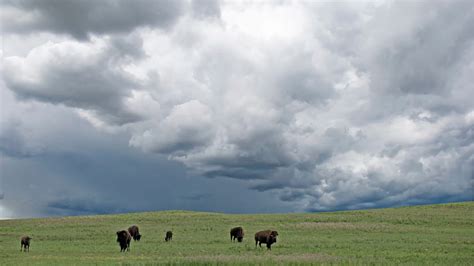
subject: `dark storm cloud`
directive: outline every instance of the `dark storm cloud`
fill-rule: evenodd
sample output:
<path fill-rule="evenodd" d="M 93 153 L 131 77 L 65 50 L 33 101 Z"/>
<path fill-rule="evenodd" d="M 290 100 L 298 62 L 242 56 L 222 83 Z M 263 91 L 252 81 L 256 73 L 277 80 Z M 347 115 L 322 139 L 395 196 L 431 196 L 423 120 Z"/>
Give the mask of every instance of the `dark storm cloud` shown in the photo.
<path fill-rule="evenodd" d="M 211 197 L 213 196 L 210 194 L 193 194 L 195 195 L 184 196 L 180 197 L 186 200 L 193 201 L 197 201 Z"/>
<path fill-rule="evenodd" d="M 26 131 L 25 133 L 22 129 L 21 122 L 17 121 L 5 121 L 0 124 L 1 131 L 0 132 L 0 154 L 3 154 L 5 156 L 16 157 L 20 158 L 33 156 L 41 153 L 44 148 L 40 145 L 32 144 L 28 142 L 28 136 L 25 136 Z"/>
<path fill-rule="evenodd" d="M 66 216 L 67 215 L 80 215 L 101 214 L 123 212 L 130 211 L 134 210 L 126 209 L 120 209 L 120 207 L 114 205 L 110 205 L 84 200 L 73 200 L 69 198 L 63 198 L 47 203 L 46 209 L 49 214 L 54 215 Z"/>
<path fill-rule="evenodd" d="M 212 181 L 202 178 L 188 177 L 183 166 L 160 156 L 145 154 L 139 151 L 131 151 L 127 146 L 126 137 L 121 134 L 112 135 L 100 133 L 65 108 L 49 106 L 46 113 L 36 110 L 19 130 L 32 126 L 34 120 L 44 120 L 44 116 L 65 121 L 45 121 L 41 132 L 32 132 L 47 148 L 39 155 L 27 157 L 3 157 L 1 161 L 1 174 L 4 198 L 0 204 L 9 211 L 5 216 L 24 217 L 60 215 L 70 215 L 177 209 L 230 212 L 256 212 L 276 210 L 284 210 L 278 205 L 270 205 L 261 200 L 265 195 L 258 195 L 246 189 L 245 185 L 229 180 Z M 233 192 L 240 194 L 241 200 L 229 199 L 228 195 Z M 255 206 L 250 206 L 251 201 L 260 203 Z"/>
<path fill-rule="evenodd" d="M 323 3 L 284 2 L 280 4 L 194 1 L 178 15 L 184 18 L 166 31 L 158 30 L 175 21 L 148 23 L 139 21 L 133 25 L 119 27 L 121 35 L 100 34 L 119 31 L 111 26 L 83 22 L 80 30 L 65 30 L 40 23 L 37 29 L 85 38 L 89 36 L 88 42 L 61 39 L 35 46 L 27 55 L 4 56 L 4 85 L 16 95 L 19 104 L 38 106 L 38 110 L 49 112 L 52 107 L 76 112 L 93 125 L 95 134 L 112 134 L 116 146 L 129 144 L 128 156 L 116 157 L 118 151 L 106 146 L 93 155 L 82 152 L 50 157 L 48 172 L 54 173 L 54 165 L 66 166 L 50 176 L 51 180 L 63 175 L 82 182 L 80 187 L 94 191 L 94 195 L 76 194 L 73 201 L 60 204 L 63 198 L 44 199 L 58 212 L 81 211 L 121 208 L 125 210 L 151 209 L 154 202 L 167 198 L 167 206 L 182 208 L 238 209 L 244 203 L 256 210 L 270 207 L 296 210 L 320 211 L 379 207 L 472 199 L 474 155 L 472 78 L 474 57 L 473 7 L 470 1 L 365 2 Z M 46 133 L 34 139 L 23 131 L 23 126 L 33 122 L 23 113 L 17 116 L 12 110 L 6 117 L 20 117 L 21 127 L 12 127 L 0 136 L 10 143 L 1 146 L 5 153 L 20 154 L 48 138 Z M 207 178 L 179 178 L 180 172 L 166 179 L 151 162 L 155 157 L 170 159 L 169 169 L 186 167 L 188 174 Z M 124 201 L 119 197 L 129 191 L 118 185 L 139 175 L 142 186 L 131 194 L 134 201 Z M 44 8 L 38 8 L 38 15 L 8 26 L 10 32 L 42 17 Z M 158 186 L 163 186 L 163 194 L 148 202 L 143 195 L 153 195 Z M 241 195 L 238 201 L 217 202 L 230 193 Z M 21 12 L 24 2 L 18 2 L 7 12 Z M 62 139 L 58 137 L 44 147 L 56 147 Z M 179 193 L 171 194 L 174 185 L 184 185 Z M 90 142 L 99 143 L 108 138 L 103 135 Z M 67 120 L 57 113 L 58 120 L 66 126 Z M 34 124 L 35 132 L 46 125 Z M 96 163 L 96 158 L 110 158 L 100 163 Z M 121 202 L 111 205 L 99 203 L 114 201 Z M 100 2 L 98 9 L 110 2 Z M 85 149 L 79 145 L 69 150 Z M 28 162 L 39 160 L 29 156 Z M 263 199 L 254 205 L 254 198 Z"/>
<path fill-rule="evenodd" d="M 125 0 L 102 1 L 86 0 L 53 0 L 39 1 L 29 0 L 9 1 L 2 1 L 3 8 L 2 17 L 2 27 L 4 31 L 18 33 L 32 33 L 40 31 L 44 31 L 70 35 L 81 40 L 88 39 L 91 33 L 92 34 L 127 33 L 138 27 L 151 27 L 168 28 L 176 21 L 183 11 L 183 1 L 157 0 L 150 1 L 146 0 L 129 1 Z"/>

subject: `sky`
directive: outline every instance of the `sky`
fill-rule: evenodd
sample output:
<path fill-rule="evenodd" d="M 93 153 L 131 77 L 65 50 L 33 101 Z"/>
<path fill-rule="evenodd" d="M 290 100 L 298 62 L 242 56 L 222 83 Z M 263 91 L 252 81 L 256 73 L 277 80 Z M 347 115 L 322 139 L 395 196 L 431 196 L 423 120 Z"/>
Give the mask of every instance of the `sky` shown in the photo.
<path fill-rule="evenodd" d="M 474 3 L 470 1 L 271 1 L 79 0 L 1 0 L 0 5 L 1 46 L 0 83 L 0 218 L 95 214 L 177 209 L 236 213 L 314 212 L 400 206 L 474 200 Z"/>

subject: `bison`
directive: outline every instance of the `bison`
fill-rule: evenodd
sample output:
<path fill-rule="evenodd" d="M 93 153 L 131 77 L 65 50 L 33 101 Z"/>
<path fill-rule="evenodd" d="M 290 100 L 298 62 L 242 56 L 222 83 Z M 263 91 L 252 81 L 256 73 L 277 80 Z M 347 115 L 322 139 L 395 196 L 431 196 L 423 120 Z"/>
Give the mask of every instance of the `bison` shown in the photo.
<path fill-rule="evenodd" d="M 129 232 L 134 241 L 140 241 L 141 237 L 141 235 L 140 235 L 138 226 L 134 225 L 133 225 L 128 228 L 128 232 Z"/>
<path fill-rule="evenodd" d="M 24 251 L 24 252 L 28 251 L 29 253 L 30 241 L 32 238 L 28 236 L 24 236 L 22 237 L 21 238 L 21 246 L 20 251 Z"/>
<path fill-rule="evenodd" d="M 172 240 L 173 235 L 172 231 L 168 231 L 166 232 L 165 241 L 167 242 Z"/>
<path fill-rule="evenodd" d="M 255 239 L 256 245 L 256 247 L 258 243 L 261 248 L 261 244 L 264 243 L 266 244 L 268 249 L 271 250 L 271 245 L 277 241 L 278 231 L 266 230 L 265 231 L 261 231 L 256 233 L 255 235 Z"/>
<path fill-rule="evenodd" d="M 120 230 L 122 231 L 117 231 L 117 243 L 118 241 L 121 248 L 121 252 L 129 251 L 130 249 L 131 236 L 129 232 L 125 230 Z"/>
<path fill-rule="evenodd" d="M 242 227 L 235 227 L 230 230 L 230 237 L 232 242 L 234 242 L 236 238 L 238 242 L 242 242 L 244 236 L 244 232 Z"/>

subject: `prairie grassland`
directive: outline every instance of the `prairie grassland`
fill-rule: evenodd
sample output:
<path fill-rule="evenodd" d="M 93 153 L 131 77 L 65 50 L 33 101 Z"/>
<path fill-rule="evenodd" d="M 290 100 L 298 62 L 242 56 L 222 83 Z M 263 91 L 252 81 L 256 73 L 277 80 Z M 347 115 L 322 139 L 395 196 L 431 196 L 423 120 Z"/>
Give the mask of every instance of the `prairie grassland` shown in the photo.
<path fill-rule="evenodd" d="M 411 264 L 474 265 L 474 202 L 459 203 L 343 212 L 291 214 L 251 214 L 241 215 L 179 211 L 171 211 L 89 216 L 11 220 L 0 221 L 0 265 L 35 264 L 45 265 L 96 264 L 214 264 L 257 264 L 261 265 L 284 264 Z M 132 242 L 130 252 L 120 254 L 115 232 L 137 223 L 143 236 L 140 242 Z M 265 228 L 279 231 L 279 236 L 271 251 L 256 247 L 253 238 L 254 233 Z M 246 234 L 243 243 L 230 243 L 229 229 L 235 226 L 243 226 Z M 29 253 L 20 252 L 20 236 L 27 234 L 33 237 Z M 163 241 L 167 230 L 173 230 L 173 240 L 169 243 Z"/>

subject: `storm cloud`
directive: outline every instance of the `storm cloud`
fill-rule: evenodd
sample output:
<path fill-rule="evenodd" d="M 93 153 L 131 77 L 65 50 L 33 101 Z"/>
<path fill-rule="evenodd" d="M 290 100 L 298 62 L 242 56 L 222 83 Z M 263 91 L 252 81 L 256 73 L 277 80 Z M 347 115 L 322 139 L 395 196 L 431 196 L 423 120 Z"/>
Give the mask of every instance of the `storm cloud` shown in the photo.
<path fill-rule="evenodd" d="M 8 32 L 20 34 L 25 33 L 34 33 L 40 31 L 44 31 L 70 35 L 79 40 L 85 40 L 89 38 L 91 34 L 126 33 L 132 31 L 136 28 L 141 27 L 156 27 L 165 29 L 173 25 L 183 11 L 183 1 L 159 0 L 150 1 L 140 0 L 132 2 L 124 0 L 105 1 L 83 0 L 78 1 L 68 0 L 63 1 L 59 0 L 48 0 L 39 2 L 32 0 L 9 0 L 1 2 L 3 6 L 2 19 L 3 29 Z"/>
<path fill-rule="evenodd" d="M 173 173 L 172 177 L 142 169 L 140 179 L 148 185 L 165 183 L 186 184 L 188 179 L 202 187 L 202 191 L 183 190 L 160 208 L 188 208 L 185 202 L 194 199 L 203 202 L 190 208 L 209 210 L 211 206 L 225 211 L 226 204 L 233 211 L 279 210 L 290 211 L 319 211 L 394 206 L 468 200 L 473 200 L 474 158 L 474 100 L 471 96 L 474 65 L 474 6 L 470 1 L 364 2 L 274 2 L 248 3 L 208 1 L 178 2 L 173 1 L 113 2 L 66 1 L 49 9 L 50 2 L 6 1 L 3 19 L 22 13 L 24 19 L 4 24 L 6 48 L 13 47 L 7 42 L 25 38 L 28 48 L 3 50 L 3 94 L 8 95 L 6 111 L 2 116 L 1 152 L 5 157 L 31 161 L 57 157 L 56 139 L 44 140 L 42 123 L 30 122 L 29 108 L 57 116 L 61 128 L 66 127 L 65 113 L 76 121 L 83 121 L 95 137 L 89 140 L 73 130 L 67 130 L 73 139 L 87 143 L 110 138 L 126 156 L 105 164 L 107 174 L 93 179 L 87 185 L 99 195 L 106 190 L 102 184 L 133 178 L 116 171 L 113 166 L 135 157 L 136 163 L 157 160 Z M 45 199 L 45 208 L 82 212 L 121 211 L 149 209 L 135 207 L 145 200 L 137 198 L 134 203 L 119 209 L 117 194 L 106 192 L 107 202 L 95 206 L 90 200 L 79 203 L 59 197 Z M 228 200 L 217 206 L 212 202 L 225 196 L 212 191 L 227 191 L 233 186 L 248 199 Z M 72 168 L 60 173 L 75 182 L 88 178 L 77 176 Z M 90 19 L 69 15 L 73 7 L 84 10 Z M 72 145 L 67 154 L 84 154 L 82 145 Z M 112 146 L 100 145 L 97 154 L 111 154 Z M 256 208 L 244 205 L 251 199 L 259 199 Z M 77 201 L 88 196 L 76 192 Z M 89 154 L 91 161 L 105 159 Z M 19 106 L 23 113 L 11 111 Z M 58 162 L 67 166 L 69 160 Z"/>

